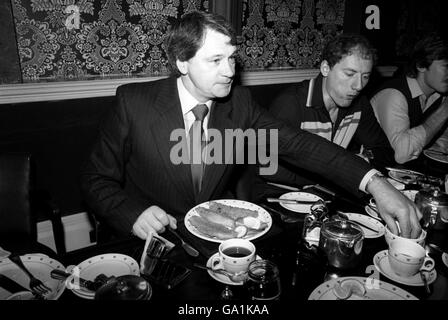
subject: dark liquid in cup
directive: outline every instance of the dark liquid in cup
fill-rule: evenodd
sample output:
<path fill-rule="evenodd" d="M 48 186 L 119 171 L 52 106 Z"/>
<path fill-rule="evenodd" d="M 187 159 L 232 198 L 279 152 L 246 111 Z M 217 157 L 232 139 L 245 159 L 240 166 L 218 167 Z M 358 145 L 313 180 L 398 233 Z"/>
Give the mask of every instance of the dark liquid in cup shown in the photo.
<path fill-rule="evenodd" d="M 226 255 L 230 257 L 236 258 L 240 258 L 245 257 L 251 254 L 252 252 L 248 249 L 244 247 L 231 247 L 224 249 L 223 252 Z"/>

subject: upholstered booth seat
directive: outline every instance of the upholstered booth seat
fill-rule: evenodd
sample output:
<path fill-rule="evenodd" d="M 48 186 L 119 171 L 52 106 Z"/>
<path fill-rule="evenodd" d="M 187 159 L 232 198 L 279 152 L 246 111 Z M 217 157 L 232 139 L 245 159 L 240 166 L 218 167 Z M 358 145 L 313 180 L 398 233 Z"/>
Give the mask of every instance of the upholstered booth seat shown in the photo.
<path fill-rule="evenodd" d="M 41 210 L 45 213 L 52 222 L 56 246 L 58 254 L 65 254 L 65 247 L 62 224 L 59 210 L 51 203 L 49 196 L 34 189 L 32 163 L 30 155 L 25 153 L 9 153 L 7 154 L 0 154 L 0 246 L 9 251 L 20 254 L 29 253 L 43 253 L 52 256 L 56 255 L 53 250 L 37 242 L 37 231 L 36 222 L 37 212 Z"/>

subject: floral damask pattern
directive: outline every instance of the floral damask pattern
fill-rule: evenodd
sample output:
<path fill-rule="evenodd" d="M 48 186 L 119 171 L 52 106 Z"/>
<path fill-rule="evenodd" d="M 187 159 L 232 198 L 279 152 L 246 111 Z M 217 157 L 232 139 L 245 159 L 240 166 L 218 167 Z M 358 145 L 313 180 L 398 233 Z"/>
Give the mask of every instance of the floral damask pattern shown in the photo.
<path fill-rule="evenodd" d="M 268 69 L 313 68 L 318 66 L 323 45 L 327 39 L 342 31 L 344 16 L 345 0 L 244 0 L 244 14 L 242 38 L 240 50 L 243 70 Z"/>
<path fill-rule="evenodd" d="M 22 73 L 24 81 L 54 79 L 58 80 L 77 79 L 103 76 L 153 76 L 169 74 L 168 64 L 164 44 L 169 26 L 176 19 L 193 10 L 208 10 L 209 0 L 30 0 L 12 0 Z M 247 70 L 298 68 L 315 68 L 319 62 L 323 41 L 342 31 L 344 12 L 344 0 L 243 0 L 243 10 L 242 33 L 239 37 L 239 50 L 241 69 Z M 67 20 L 73 16 L 72 6 L 76 6 L 78 27 L 67 27 Z"/>

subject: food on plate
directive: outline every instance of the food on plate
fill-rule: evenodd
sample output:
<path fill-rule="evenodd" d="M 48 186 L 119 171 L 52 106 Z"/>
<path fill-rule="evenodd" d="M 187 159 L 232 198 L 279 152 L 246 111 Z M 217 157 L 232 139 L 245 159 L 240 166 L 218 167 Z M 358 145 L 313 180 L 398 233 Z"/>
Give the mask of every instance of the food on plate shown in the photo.
<path fill-rule="evenodd" d="M 232 229 L 228 228 L 223 225 L 207 220 L 200 216 L 191 216 L 189 221 L 198 231 L 208 236 L 224 240 L 227 239 L 235 238 L 238 236 L 238 232 Z"/>
<path fill-rule="evenodd" d="M 192 215 L 189 219 L 190 223 L 195 227 L 198 232 L 211 237 L 222 240 L 233 238 L 249 237 L 255 235 L 268 227 L 268 224 L 260 219 L 258 211 L 223 204 L 215 201 L 208 202 L 208 208 L 205 206 L 196 206 L 195 211 L 196 215 Z"/>
<path fill-rule="evenodd" d="M 196 207 L 196 212 L 203 218 L 213 223 L 216 223 L 231 229 L 235 228 L 235 221 L 220 212 L 212 210 L 202 207 Z"/>
<path fill-rule="evenodd" d="M 341 283 L 336 283 L 333 288 L 333 292 L 338 299 L 340 299 L 344 300 L 348 299 L 353 295 L 355 295 L 359 297 L 364 297 L 366 293 L 366 290 L 363 284 L 359 281 L 355 279 L 345 279 L 340 282 Z"/>
<path fill-rule="evenodd" d="M 232 219 L 235 220 L 246 217 L 258 217 L 258 211 L 243 208 L 235 207 L 216 202 L 211 202 L 210 207 L 210 209 L 217 212 L 222 213 L 226 215 Z"/>

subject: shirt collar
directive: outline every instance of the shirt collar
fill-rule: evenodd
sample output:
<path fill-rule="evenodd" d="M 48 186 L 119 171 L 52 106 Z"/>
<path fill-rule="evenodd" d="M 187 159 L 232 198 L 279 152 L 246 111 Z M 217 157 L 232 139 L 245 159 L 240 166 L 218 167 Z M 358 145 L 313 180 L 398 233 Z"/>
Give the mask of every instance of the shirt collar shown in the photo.
<path fill-rule="evenodd" d="M 425 96 L 420 86 L 415 78 L 406 77 L 409 89 L 410 89 L 411 95 L 413 99 L 417 97 L 422 96 L 427 99 L 428 97 Z M 440 94 L 436 92 L 429 97 L 433 97 L 432 100 L 435 100 L 439 98 L 440 96 Z"/>
<path fill-rule="evenodd" d="M 181 79 L 181 77 L 177 78 L 177 85 L 179 97 L 181 105 L 182 112 L 184 116 L 190 112 L 197 104 L 200 104 L 191 94 L 185 87 Z M 205 102 L 210 111 L 210 109 L 213 101 L 211 100 Z"/>

